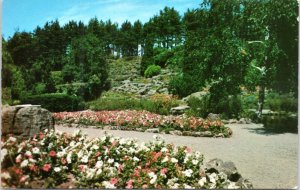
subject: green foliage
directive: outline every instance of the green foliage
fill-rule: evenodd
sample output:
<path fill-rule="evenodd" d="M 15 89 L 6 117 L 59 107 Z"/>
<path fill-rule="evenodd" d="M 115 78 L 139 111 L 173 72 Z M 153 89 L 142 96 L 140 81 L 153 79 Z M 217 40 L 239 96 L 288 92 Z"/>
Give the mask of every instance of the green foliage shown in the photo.
<path fill-rule="evenodd" d="M 52 71 L 51 73 L 51 77 L 53 82 L 55 86 L 58 85 L 62 84 L 64 83 L 63 74 L 62 76 L 62 71 Z"/>
<path fill-rule="evenodd" d="M 293 96 L 294 95 L 288 94 L 283 94 L 271 93 L 267 95 L 266 100 L 266 107 L 269 107 L 271 110 L 276 111 L 295 112 L 299 111 L 298 110 L 298 99 Z"/>
<path fill-rule="evenodd" d="M 179 105 L 177 100 L 168 96 L 162 95 L 155 95 L 150 98 L 146 99 L 146 98 L 139 99 L 135 98 L 130 95 L 126 94 L 114 93 L 105 93 L 104 96 L 96 100 L 87 103 L 87 106 L 91 109 L 96 111 L 105 110 L 124 110 L 128 109 L 133 110 L 146 110 L 155 113 L 159 114 L 166 115 L 170 114 L 170 110 L 171 108 Z"/>
<path fill-rule="evenodd" d="M 2 105 L 8 104 L 10 105 L 12 104 L 11 89 L 7 87 L 5 88 L 2 87 L 1 92 L 1 97 Z"/>
<path fill-rule="evenodd" d="M 158 65 L 150 65 L 150 67 L 149 65 L 145 71 L 144 76 L 148 78 L 152 77 L 153 76 L 158 75 L 161 71 L 161 67 Z"/>
<path fill-rule="evenodd" d="M 154 50 L 154 54 L 153 58 L 155 66 L 156 65 L 158 65 L 162 67 L 165 67 L 167 62 L 173 55 L 173 51 L 167 49 L 161 48 L 155 48 Z"/>
<path fill-rule="evenodd" d="M 36 92 L 33 94 L 41 94 L 45 93 L 46 89 L 46 84 L 42 83 L 36 83 L 34 91 Z"/>
<path fill-rule="evenodd" d="M 240 97 L 236 96 L 231 96 L 225 97 L 216 101 L 215 100 L 211 94 L 202 97 L 201 99 L 196 97 L 190 97 L 188 100 L 188 105 L 192 108 L 189 112 L 190 115 L 201 117 L 207 117 L 209 113 L 212 113 L 221 114 L 223 118 L 237 118 L 242 111 L 242 105 Z"/>
<path fill-rule="evenodd" d="M 44 108 L 52 112 L 70 111 L 74 111 L 84 109 L 84 105 L 81 98 L 76 96 L 71 96 L 66 94 L 58 93 L 53 93 L 51 94 L 45 94 L 29 96 L 22 98 L 21 102 L 24 104 L 31 104 L 40 105 Z"/>

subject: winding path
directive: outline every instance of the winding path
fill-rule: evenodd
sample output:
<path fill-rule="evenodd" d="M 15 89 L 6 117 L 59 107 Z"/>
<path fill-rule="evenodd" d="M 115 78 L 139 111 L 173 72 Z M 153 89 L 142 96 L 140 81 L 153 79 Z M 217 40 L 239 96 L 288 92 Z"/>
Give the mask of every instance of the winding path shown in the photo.
<path fill-rule="evenodd" d="M 298 158 L 298 135 L 290 133 L 276 134 L 265 133 L 264 129 L 261 125 L 253 124 L 233 124 L 229 125 L 233 132 L 233 136 L 230 138 L 213 138 L 195 137 L 177 136 L 164 134 L 163 137 L 167 143 L 173 143 L 178 146 L 182 146 L 186 145 L 203 153 L 206 161 L 215 158 L 219 158 L 225 161 L 233 161 L 243 177 L 249 179 L 253 184 L 254 188 L 283 188 L 288 189 L 295 187 L 297 184 Z M 153 139 L 153 133 L 147 133 L 131 131 L 123 131 L 111 130 L 106 132 L 108 132 L 116 136 L 125 137 L 125 138 L 132 137 L 136 138 L 140 141 L 149 141 Z M 102 136 L 105 130 L 90 128 L 81 128 L 90 138 Z M 55 129 L 70 133 L 78 129 L 59 126 Z"/>

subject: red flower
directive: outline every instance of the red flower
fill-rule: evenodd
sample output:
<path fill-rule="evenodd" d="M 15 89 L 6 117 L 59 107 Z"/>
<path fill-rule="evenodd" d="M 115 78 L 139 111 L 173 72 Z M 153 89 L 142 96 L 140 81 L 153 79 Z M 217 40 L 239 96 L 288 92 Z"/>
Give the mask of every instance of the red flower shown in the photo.
<path fill-rule="evenodd" d="M 22 174 L 22 170 L 16 167 L 15 168 L 14 166 L 13 171 L 18 175 Z"/>
<path fill-rule="evenodd" d="M 189 147 L 186 147 L 186 151 L 189 153 L 193 152 L 191 151 L 193 150 Z"/>
<path fill-rule="evenodd" d="M 125 183 L 127 184 L 126 188 L 128 189 L 132 189 L 133 187 L 133 185 L 132 185 L 134 181 L 134 180 L 131 179 Z"/>
<path fill-rule="evenodd" d="M 78 166 L 80 170 L 80 171 L 84 172 L 85 170 L 85 165 L 80 165 Z"/>
<path fill-rule="evenodd" d="M 51 168 L 51 164 L 45 164 L 42 169 L 43 171 L 48 172 Z"/>
<path fill-rule="evenodd" d="M 56 156 L 56 152 L 53 150 L 49 152 L 49 156 L 51 157 L 55 157 Z"/>
<path fill-rule="evenodd" d="M 148 188 L 148 186 L 149 185 L 145 184 L 141 187 L 144 189 Z"/>
<path fill-rule="evenodd" d="M 26 181 L 27 177 L 23 175 L 20 179 L 20 181 L 18 182 L 22 183 Z"/>
<path fill-rule="evenodd" d="M 118 179 L 114 178 L 111 178 L 110 183 L 114 185 L 118 183 Z"/>

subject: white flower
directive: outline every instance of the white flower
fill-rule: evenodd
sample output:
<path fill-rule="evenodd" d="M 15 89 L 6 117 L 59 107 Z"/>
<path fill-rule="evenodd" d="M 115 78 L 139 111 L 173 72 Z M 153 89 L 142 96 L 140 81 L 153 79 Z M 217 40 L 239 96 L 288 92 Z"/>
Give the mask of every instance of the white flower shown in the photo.
<path fill-rule="evenodd" d="M 237 186 L 236 185 L 234 182 L 230 182 L 230 183 L 227 188 L 230 189 L 237 189 L 241 187 Z"/>
<path fill-rule="evenodd" d="M 88 163 L 88 158 L 90 158 L 86 155 L 82 157 L 81 162 L 86 163 Z"/>
<path fill-rule="evenodd" d="M 133 160 L 137 162 L 141 159 L 138 159 L 138 158 L 134 156 Z"/>
<path fill-rule="evenodd" d="M 195 166 L 196 165 L 200 162 L 198 160 L 194 160 L 193 158 L 192 162 Z"/>
<path fill-rule="evenodd" d="M 3 160 L 7 154 L 8 150 L 7 152 L 7 149 L 1 149 L 1 153 L 0 158 L 1 164 Z"/>
<path fill-rule="evenodd" d="M 94 144 L 91 148 L 93 150 L 98 150 L 99 148 L 99 146 Z"/>
<path fill-rule="evenodd" d="M 126 144 L 126 140 L 122 138 L 119 142 L 120 145 L 122 145 Z"/>
<path fill-rule="evenodd" d="M 193 187 L 186 184 L 184 184 L 184 188 L 187 189 L 196 189 L 194 188 Z"/>
<path fill-rule="evenodd" d="M 25 154 L 27 156 L 32 156 L 32 153 L 30 151 L 26 151 Z"/>
<path fill-rule="evenodd" d="M 207 182 L 206 177 L 202 177 L 198 182 L 198 184 L 201 186 L 199 187 L 203 187 L 206 182 Z"/>
<path fill-rule="evenodd" d="M 179 184 L 177 183 L 173 184 L 175 185 L 170 186 L 171 189 L 178 189 L 179 188 Z"/>
<path fill-rule="evenodd" d="M 68 153 L 67 158 L 67 160 L 68 164 L 72 163 L 72 158 L 71 160 L 72 156 L 72 153 Z"/>
<path fill-rule="evenodd" d="M 71 141 L 69 145 L 69 146 L 74 147 L 76 143 L 75 141 Z"/>
<path fill-rule="evenodd" d="M 59 158 L 63 157 L 66 153 L 64 150 L 63 151 L 57 152 L 57 157 Z"/>
<path fill-rule="evenodd" d="M 116 187 L 114 185 L 107 181 L 103 181 L 102 183 L 105 188 L 111 189 L 115 189 Z"/>
<path fill-rule="evenodd" d="M 96 168 L 101 168 L 103 165 L 103 161 L 97 161 L 95 167 Z"/>
<path fill-rule="evenodd" d="M 60 172 L 61 170 L 62 169 L 58 167 L 54 167 L 54 171 L 56 172 Z"/>
<path fill-rule="evenodd" d="M 53 146 L 53 143 L 49 143 L 48 147 L 50 150 Z"/>
<path fill-rule="evenodd" d="M 165 147 L 164 146 L 161 150 L 161 152 L 167 152 L 169 150 Z"/>
<path fill-rule="evenodd" d="M 193 172 L 191 169 L 189 169 L 182 172 L 182 174 L 183 172 L 186 177 L 191 177 L 191 176 Z"/>
<path fill-rule="evenodd" d="M 157 178 L 153 178 L 150 180 L 150 184 L 154 184 L 155 183 Z"/>
<path fill-rule="evenodd" d="M 108 159 L 108 163 L 110 163 L 110 164 L 114 162 L 114 159 Z"/>
<path fill-rule="evenodd" d="M 26 167 L 28 164 L 28 160 L 23 160 L 25 161 L 22 161 L 20 165 L 22 169 L 23 168 Z"/>
<path fill-rule="evenodd" d="M 96 173 L 98 175 L 100 175 L 102 173 L 102 169 L 98 169 Z"/>
<path fill-rule="evenodd" d="M 78 158 L 81 158 L 83 155 L 83 151 L 80 150 L 77 155 L 78 155 Z"/>
<path fill-rule="evenodd" d="M 30 157 L 29 162 L 36 163 L 37 161 L 31 158 Z"/>
<path fill-rule="evenodd" d="M 115 162 L 114 166 L 118 168 L 120 165 L 119 163 Z"/>
<path fill-rule="evenodd" d="M 171 158 L 171 162 L 173 163 L 177 163 L 179 161 L 175 158 Z"/>
<path fill-rule="evenodd" d="M 167 162 L 169 160 L 167 156 L 166 155 L 162 161 L 162 163 Z"/>
<path fill-rule="evenodd" d="M 0 176 L 1 174 L 1 178 L 7 179 L 6 180 L 11 178 L 10 174 L 7 172 L 1 172 Z"/>
<path fill-rule="evenodd" d="M 77 129 L 79 130 L 74 131 L 73 135 L 74 137 L 81 134 L 81 130 Z"/>
<path fill-rule="evenodd" d="M 216 182 L 217 179 L 218 181 L 218 177 L 216 173 L 213 173 L 208 176 L 210 181 L 211 182 L 215 184 Z"/>
<path fill-rule="evenodd" d="M 106 140 L 106 136 L 103 136 L 101 139 L 102 143 L 103 142 Z"/>
<path fill-rule="evenodd" d="M 17 139 L 14 137 L 8 137 L 10 138 L 6 141 L 16 142 Z"/>
<path fill-rule="evenodd" d="M 32 150 L 33 154 L 39 154 L 40 152 L 39 148 L 38 147 L 34 147 Z"/>

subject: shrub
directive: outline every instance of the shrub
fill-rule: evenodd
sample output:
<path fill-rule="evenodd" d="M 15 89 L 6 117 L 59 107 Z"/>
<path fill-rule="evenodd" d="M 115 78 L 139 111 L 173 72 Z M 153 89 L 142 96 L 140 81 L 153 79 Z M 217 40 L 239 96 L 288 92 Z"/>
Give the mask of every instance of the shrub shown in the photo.
<path fill-rule="evenodd" d="M 149 66 L 148 66 L 144 73 L 144 76 L 148 78 L 159 74 L 161 71 L 161 67 L 157 65 L 151 65 Z"/>
<path fill-rule="evenodd" d="M 44 83 L 36 83 L 34 90 L 34 93 L 37 94 L 41 94 L 45 93 L 46 89 L 46 84 Z"/>
<path fill-rule="evenodd" d="M 52 112 L 67 111 L 73 111 L 80 110 L 84 108 L 84 105 L 81 98 L 76 96 L 71 96 L 66 94 L 60 93 L 53 93 L 51 94 L 45 94 L 29 96 L 25 97 L 21 102 L 21 103 L 34 104 L 40 105 L 44 108 L 47 109 Z"/>
<path fill-rule="evenodd" d="M 51 77 L 54 83 L 54 85 L 64 84 L 62 83 L 64 82 L 63 79 L 62 71 L 52 71 L 51 73 Z"/>
<path fill-rule="evenodd" d="M 153 58 L 154 59 L 154 63 L 157 65 L 162 66 L 160 67 L 165 67 L 167 63 L 168 60 L 174 55 L 173 51 L 167 49 L 161 48 L 157 48 L 154 50 L 154 54 L 155 54 Z"/>
<path fill-rule="evenodd" d="M 104 110 L 124 110 L 128 109 L 133 110 L 146 110 L 155 113 L 164 115 L 168 115 L 170 113 L 170 109 L 175 106 L 179 105 L 176 99 L 170 96 L 161 94 L 156 94 L 149 98 L 151 99 L 142 98 L 142 99 L 135 98 L 130 95 L 118 93 L 104 93 L 104 95 L 100 98 L 94 101 L 88 102 L 87 105 L 90 109 L 97 111 Z"/>
<path fill-rule="evenodd" d="M 188 99 L 188 105 L 192 108 L 189 112 L 189 114 L 193 116 L 203 117 L 207 117 L 209 113 L 213 113 L 220 114 L 225 118 L 237 118 L 242 111 L 242 107 L 241 100 L 239 96 L 231 96 L 220 98 L 217 102 L 214 98 L 213 100 L 211 94 L 205 96 L 200 99 L 195 97 L 192 97 Z"/>

